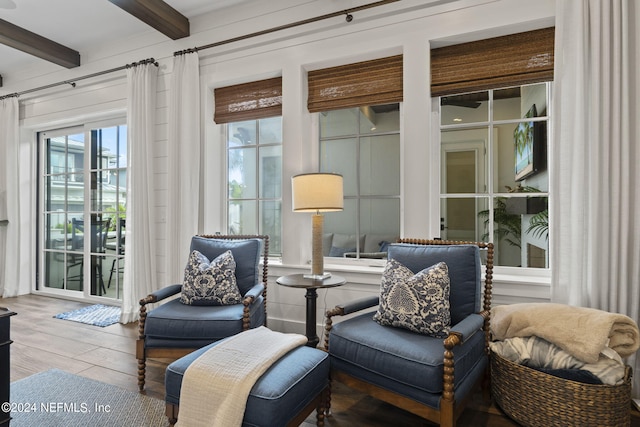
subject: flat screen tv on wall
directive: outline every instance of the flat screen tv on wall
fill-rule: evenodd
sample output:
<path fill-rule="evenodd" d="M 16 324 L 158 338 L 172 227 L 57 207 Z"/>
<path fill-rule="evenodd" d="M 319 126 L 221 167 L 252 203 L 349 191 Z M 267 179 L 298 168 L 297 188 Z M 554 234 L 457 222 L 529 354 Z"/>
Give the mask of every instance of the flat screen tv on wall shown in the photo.
<path fill-rule="evenodd" d="M 537 173 L 545 167 L 545 152 L 546 147 L 545 122 L 523 121 L 517 125 L 514 131 L 515 157 L 515 180 L 520 181 Z M 536 105 L 534 103 L 524 116 L 524 119 L 537 117 Z"/>

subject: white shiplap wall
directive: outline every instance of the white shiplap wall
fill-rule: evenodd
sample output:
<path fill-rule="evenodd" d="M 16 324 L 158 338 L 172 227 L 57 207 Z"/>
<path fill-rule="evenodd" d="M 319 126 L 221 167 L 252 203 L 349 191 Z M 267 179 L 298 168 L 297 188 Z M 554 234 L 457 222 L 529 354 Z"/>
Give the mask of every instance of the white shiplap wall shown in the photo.
<path fill-rule="evenodd" d="M 213 88 L 282 74 L 284 130 L 283 193 L 284 254 L 281 263 L 271 263 L 269 290 L 269 323 L 273 329 L 304 332 L 305 291 L 276 286 L 275 278 L 281 275 L 306 271 L 310 252 L 310 235 L 310 219 L 307 215 L 291 213 L 289 177 L 299 172 L 317 170 L 317 122 L 306 110 L 306 71 L 395 54 L 404 53 L 404 98 L 401 121 L 402 147 L 403 236 L 428 237 L 438 234 L 438 188 L 429 171 L 439 166 L 439 146 L 432 144 L 431 103 L 429 96 L 429 46 L 484 38 L 554 25 L 554 0 L 542 0 L 534 4 L 517 0 L 462 0 L 449 2 L 405 0 L 387 6 L 356 13 L 354 21 L 348 24 L 340 17 L 200 52 L 202 100 L 203 137 L 205 146 L 205 201 L 203 234 L 224 231 L 224 145 L 220 127 L 213 123 Z M 192 19 L 192 37 L 172 42 L 149 35 L 90 54 L 90 61 L 78 69 L 58 71 L 16 82 L 8 91 L 17 91 L 106 69 L 153 56 L 160 63 L 155 157 L 157 216 L 155 243 L 159 283 L 165 284 L 165 252 L 167 189 L 167 151 L 168 95 L 173 52 L 324 14 L 339 9 L 338 2 L 322 0 L 300 2 L 275 0 L 247 8 L 240 7 Z M 80 82 L 75 89 L 62 87 L 20 98 L 23 144 L 34 144 L 36 132 L 125 114 L 126 80 L 122 72 Z M 347 277 L 349 285 L 320 292 L 318 323 L 325 308 L 352 298 L 377 293 L 381 269 L 365 266 L 350 268 L 328 265 L 327 269 Z M 548 271 L 528 278 L 507 271 L 496 273 L 493 291 L 495 303 L 549 300 Z M 33 192 L 35 201 L 35 174 L 32 170 Z"/>

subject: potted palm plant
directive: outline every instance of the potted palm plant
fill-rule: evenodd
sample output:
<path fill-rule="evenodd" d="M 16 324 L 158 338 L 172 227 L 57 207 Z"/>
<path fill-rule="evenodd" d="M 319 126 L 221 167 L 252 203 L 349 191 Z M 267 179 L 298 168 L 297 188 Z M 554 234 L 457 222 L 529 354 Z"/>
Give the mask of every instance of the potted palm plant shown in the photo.
<path fill-rule="evenodd" d="M 503 197 L 498 197 L 495 202 L 494 209 L 494 236 L 496 241 L 505 241 L 511 246 L 521 248 L 522 224 L 521 213 L 510 213 L 507 207 L 507 198 Z M 535 237 L 548 239 L 548 208 L 545 208 L 529 218 L 529 225 L 525 232 Z M 520 185 L 514 189 L 505 186 L 510 193 L 517 192 L 539 193 L 541 191 L 534 187 Z M 489 209 L 478 212 L 479 217 L 484 219 L 485 230 L 489 229 Z M 483 241 L 487 241 L 489 234 L 488 230 L 482 237 Z"/>

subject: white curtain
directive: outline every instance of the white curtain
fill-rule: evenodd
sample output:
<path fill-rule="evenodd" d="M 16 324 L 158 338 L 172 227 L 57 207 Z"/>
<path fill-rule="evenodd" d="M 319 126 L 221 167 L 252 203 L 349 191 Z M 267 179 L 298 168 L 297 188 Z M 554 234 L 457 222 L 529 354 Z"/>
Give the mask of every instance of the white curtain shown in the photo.
<path fill-rule="evenodd" d="M 30 171 L 28 167 L 31 158 L 28 152 L 21 152 L 19 133 L 19 105 L 17 97 L 13 96 L 0 100 L 0 221 L 0 278 L 0 295 L 5 298 L 29 293 L 34 276 L 33 271 L 34 267 L 32 249 L 29 239 L 33 238 L 32 213 L 29 208 L 30 196 L 30 183 L 28 177 Z"/>
<path fill-rule="evenodd" d="M 154 190 L 155 181 L 153 164 L 154 158 L 156 96 L 158 67 L 150 62 L 127 68 L 128 89 L 127 94 L 127 112 L 128 116 L 127 151 L 129 167 L 127 177 L 127 217 L 125 258 L 123 282 L 123 296 L 121 322 L 126 323 L 134 321 L 138 318 L 139 300 L 156 289 L 156 246 Z"/>
<path fill-rule="evenodd" d="M 552 214 L 552 301 L 626 314 L 640 323 L 640 199 L 640 82 L 640 34 L 636 25 L 640 20 L 640 4 L 633 0 L 556 0 L 555 86 L 553 108 L 554 144 L 552 150 L 553 195 Z M 633 396 L 640 396 L 640 357 L 636 356 L 627 362 L 635 369 Z"/>
<path fill-rule="evenodd" d="M 17 295 L 17 281 L 18 275 L 16 257 L 19 252 L 14 250 L 13 242 L 21 243 L 17 232 L 17 218 L 19 218 L 19 207 L 17 191 L 18 175 L 18 149 L 19 139 L 18 135 L 19 123 L 19 109 L 17 97 L 11 96 L 0 101 L 0 252 L 0 296 L 5 297 L 11 297 Z"/>
<path fill-rule="evenodd" d="M 182 282 L 184 269 L 189 255 L 190 240 L 193 235 L 198 234 L 200 217 L 201 183 L 201 161 L 202 157 L 200 103 L 199 58 L 195 52 L 175 56 L 172 77 L 169 110 L 167 218 L 166 224 L 167 240 L 167 284 Z"/>

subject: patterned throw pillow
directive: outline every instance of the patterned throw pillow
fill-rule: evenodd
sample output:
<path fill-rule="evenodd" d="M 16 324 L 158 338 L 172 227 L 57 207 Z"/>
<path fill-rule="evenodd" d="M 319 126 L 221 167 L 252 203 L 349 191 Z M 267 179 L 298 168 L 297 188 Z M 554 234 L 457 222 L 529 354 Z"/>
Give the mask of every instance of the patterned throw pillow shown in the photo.
<path fill-rule="evenodd" d="M 223 253 L 210 262 L 200 251 L 194 250 L 190 255 L 185 271 L 180 301 L 185 304 L 192 305 L 231 305 L 241 303 L 242 297 L 238 288 L 235 275 L 236 263 L 230 250 Z"/>
<path fill-rule="evenodd" d="M 382 277 L 379 309 L 374 315 L 374 320 L 382 325 L 398 327 L 439 338 L 446 338 L 450 330 L 450 304 L 449 300 L 450 284 L 447 265 L 442 262 L 427 268 L 414 275 L 412 271 L 395 259 L 390 259 L 387 263 Z"/>

